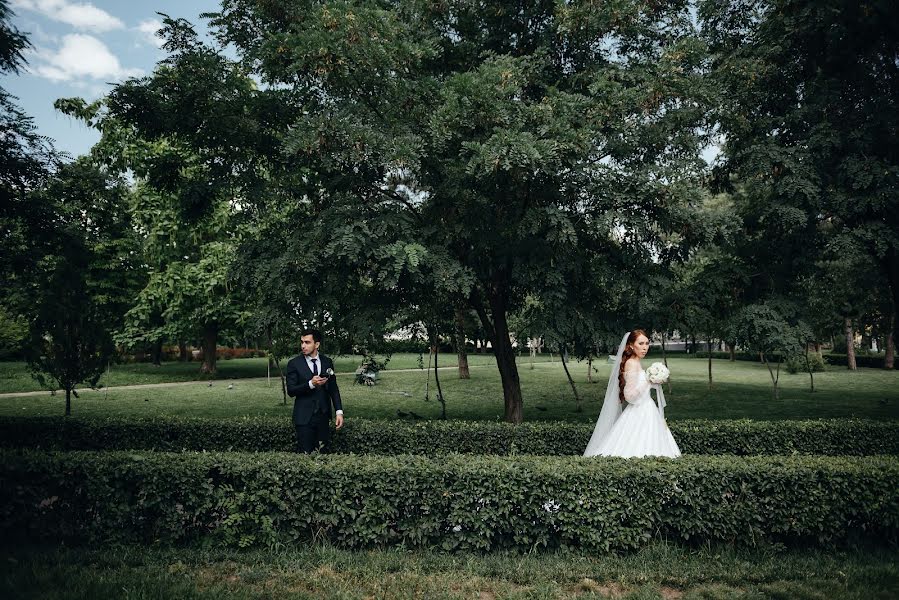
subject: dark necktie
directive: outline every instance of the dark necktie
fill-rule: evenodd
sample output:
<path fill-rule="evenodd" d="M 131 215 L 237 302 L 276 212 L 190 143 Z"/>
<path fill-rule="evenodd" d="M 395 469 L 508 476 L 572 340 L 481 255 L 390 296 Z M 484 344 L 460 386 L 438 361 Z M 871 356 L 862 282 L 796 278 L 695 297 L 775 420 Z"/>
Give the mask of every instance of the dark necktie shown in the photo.
<path fill-rule="evenodd" d="M 317 359 L 313 358 L 312 360 L 311 358 L 312 364 L 312 370 L 313 376 L 318 376 L 318 374 Z"/>

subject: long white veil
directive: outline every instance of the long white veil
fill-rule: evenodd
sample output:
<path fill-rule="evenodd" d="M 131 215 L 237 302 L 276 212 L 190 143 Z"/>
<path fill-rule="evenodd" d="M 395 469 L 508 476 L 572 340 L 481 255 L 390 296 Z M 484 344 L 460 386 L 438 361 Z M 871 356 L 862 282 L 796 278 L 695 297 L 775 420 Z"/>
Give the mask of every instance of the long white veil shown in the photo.
<path fill-rule="evenodd" d="M 596 454 L 602 442 L 623 411 L 620 400 L 618 376 L 622 357 L 630 332 L 624 334 L 618 349 L 610 375 L 603 404 L 595 428 L 584 452 L 584 456 L 592 456 Z"/>

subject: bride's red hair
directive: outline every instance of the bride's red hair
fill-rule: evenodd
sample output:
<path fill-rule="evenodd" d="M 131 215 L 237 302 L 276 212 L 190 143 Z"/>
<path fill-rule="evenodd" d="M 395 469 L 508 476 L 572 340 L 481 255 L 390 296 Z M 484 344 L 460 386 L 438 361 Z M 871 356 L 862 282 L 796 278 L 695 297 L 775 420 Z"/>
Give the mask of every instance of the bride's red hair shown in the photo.
<path fill-rule="evenodd" d="M 624 404 L 625 402 L 624 390 L 625 386 L 624 375 L 626 362 L 635 355 L 633 345 L 641 334 L 648 339 L 649 337 L 643 329 L 636 329 L 631 332 L 627 339 L 626 345 L 622 355 L 618 376 L 619 388 L 619 398 L 621 403 Z"/>

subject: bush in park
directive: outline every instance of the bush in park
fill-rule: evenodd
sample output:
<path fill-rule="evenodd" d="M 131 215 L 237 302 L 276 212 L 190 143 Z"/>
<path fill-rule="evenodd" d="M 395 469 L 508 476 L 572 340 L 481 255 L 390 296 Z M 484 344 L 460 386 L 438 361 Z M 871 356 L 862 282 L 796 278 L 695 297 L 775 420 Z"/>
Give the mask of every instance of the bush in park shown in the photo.
<path fill-rule="evenodd" d="M 788 373 L 792 374 L 803 373 L 807 373 L 809 366 L 812 372 L 824 372 L 826 368 L 823 357 L 818 353 L 814 352 L 810 352 L 807 357 L 808 361 L 808 366 L 806 363 L 806 356 L 803 354 L 793 354 L 788 357 L 785 363 L 785 367 Z"/>
<path fill-rule="evenodd" d="M 289 545 L 325 539 L 346 548 L 437 547 L 447 550 L 578 548 L 590 551 L 633 550 L 657 538 L 694 543 L 726 542 L 747 545 L 769 542 L 834 545 L 862 541 L 896 542 L 899 531 L 899 463 L 892 457 L 845 458 L 823 457 L 694 457 L 636 460 L 559 457 L 480 457 L 453 455 L 438 458 L 414 457 L 305 456 L 282 453 L 193 453 L 73 452 L 65 453 L 0 451 L 0 535 L 9 540 L 49 540 L 76 543 L 218 544 L 232 547 Z"/>
<path fill-rule="evenodd" d="M 294 433 L 288 422 L 280 418 L 208 419 L 155 418 L 151 419 L 62 419 L 43 417 L 0 417 L 0 446 L 10 448 L 34 448 L 61 450 L 252 451 L 290 451 L 294 444 Z M 416 422 L 352 419 L 333 437 L 333 450 L 338 453 L 396 455 L 400 454 L 435 455 L 454 453 L 485 454 L 580 455 L 592 430 L 592 424 L 552 422 L 532 422 L 514 426 L 508 423 L 469 421 L 424 421 Z M 772 455 L 797 453 L 827 455 L 899 455 L 899 422 L 833 419 L 805 421 L 695 420 L 671 421 L 670 427 L 683 452 L 690 454 Z"/>

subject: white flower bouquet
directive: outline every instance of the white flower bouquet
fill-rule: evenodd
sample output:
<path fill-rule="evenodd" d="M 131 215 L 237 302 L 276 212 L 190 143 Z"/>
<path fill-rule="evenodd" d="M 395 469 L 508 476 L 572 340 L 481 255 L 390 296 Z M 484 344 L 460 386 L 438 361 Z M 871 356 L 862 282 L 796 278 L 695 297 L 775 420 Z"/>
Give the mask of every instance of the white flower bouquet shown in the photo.
<path fill-rule="evenodd" d="M 670 375 L 668 368 L 663 363 L 655 362 L 646 369 L 646 375 L 650 382 L 654 384 L 661 384 L 667 382 Z"/>

